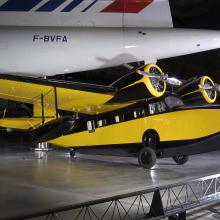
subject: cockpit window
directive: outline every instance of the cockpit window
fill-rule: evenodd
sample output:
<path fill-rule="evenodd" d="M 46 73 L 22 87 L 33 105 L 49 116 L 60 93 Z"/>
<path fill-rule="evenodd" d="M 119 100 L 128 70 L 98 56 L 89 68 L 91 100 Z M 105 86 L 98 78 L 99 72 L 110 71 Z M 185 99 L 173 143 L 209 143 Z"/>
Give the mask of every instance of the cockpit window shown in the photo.
<path fill-rule="evenodd" d="M 173 109 L 175 107 L 179 107 L 184 105 L 183 101 L 179 98 L 174 96 L 169 96 L 164 99 L 164 100 L 166 104 L 169 108 L 169 109 Z"/>

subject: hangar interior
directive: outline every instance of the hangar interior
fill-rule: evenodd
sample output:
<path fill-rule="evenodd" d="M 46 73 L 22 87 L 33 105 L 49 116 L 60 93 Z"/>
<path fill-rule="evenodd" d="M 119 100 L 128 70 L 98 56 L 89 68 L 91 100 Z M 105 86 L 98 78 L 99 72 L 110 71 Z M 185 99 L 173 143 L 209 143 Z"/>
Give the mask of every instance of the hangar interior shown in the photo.
<path fill-rule="evenodd" d="M 220 219 L 220 159 L 220 150 L 203 154 L 190 156 L 189 160 L 186 164 L 178 165 L 170 158 L 159 158 L 155 166 L 150 169 L 145 169 L 139 166 L 137 158 L 127 157 L 82 154 L 69 151 L 50 144 L 48 146 L 30 143 L 29 136 L 24 131 L 1 127 L 0 132 L 0 219 L 4 220 L 21 219 L 100 219 L 162 219 L 166 218 L 170 220 L 175 219 L 183 220 L 188 219 Z M 172 77 L 185 80 L 195 76 L 201 77 L 208 74 L 215 82 L 220 83 L 220 66 L 218 61 L 220 57 L 220 49 L 158 60 L 157 65 Z M 180 28 L 187 28 L 220 30 L 219 22 L 219 14 L 220 4 L 218 0 L 210 2 L 203 0 L 190 1 L 180 0 L 169 0 L 173 18 L 174 26 Z M 128 69 L 124 65 L 111 68 L 50 76 L 46 80 L 69 81 L 107 86 L 124 76 Z M 34 110 L 32 104 L 0 99 L 0 118 L 10 117 L 15 118 L 32 116 Z M 143 65 L 143 61 L 131 64 L 134 68 Z M 220 104 L 220 95 L 215 103 Z M 64 113 L 68 117 L 68 112 Z"/>

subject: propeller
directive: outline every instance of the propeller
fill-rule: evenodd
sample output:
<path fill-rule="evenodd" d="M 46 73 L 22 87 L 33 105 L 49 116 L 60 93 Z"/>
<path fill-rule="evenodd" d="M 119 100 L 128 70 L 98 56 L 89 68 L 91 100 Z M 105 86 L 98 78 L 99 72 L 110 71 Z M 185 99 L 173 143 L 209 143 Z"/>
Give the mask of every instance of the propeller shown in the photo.
<path fill-rule="evenodd" d="M 200 89 L 209 90 L 216 91 L 220 92 L 220 85 L 216 83 L 214 83 L 214 85 L 207 84 L 201 85 L 203 84 L 199 84 L 198 86 Z"/>
<path fill-rule="evenodd" d="M 65 118 L 60 118 L 52 120 L 46 123 L 31 131 L 32 137 L 33 137 L 32 142 L 35 143 L 39 143 L 46 142 L 48 141 L 62 136 L 65 135 L 76 126 L 76 120 L 72 117 L 63 117 Z"/>
<path fill-rule="evenodd" d="M 208 103 L 214 103 L 216 99 L 217 95 L 220 91 L 220 85 L 216 83 L 215 83 L 211 80 L 212 79 L 206 76 L 204 76 L 200 79 L 200 83 L 198 84 L 198 88 L 203 91 L 201 91 L 206 100 L 208 100 Z"/>
<path fill-rule="evenodd" d="M 136 70 L 137 73 L 144 76 L 148 76 L 146 77 L 157 79 L 161 81 L 165 81 L 169 84 L 176 86 L 178 86 L 182 85 L 182 81 L 181 81 L 176 78 L 170 77 L 172 78 L 168 77 L 168 74 L 158 75 L 160 74 L 149 73 L 144 71 L 138 70 Z"/>

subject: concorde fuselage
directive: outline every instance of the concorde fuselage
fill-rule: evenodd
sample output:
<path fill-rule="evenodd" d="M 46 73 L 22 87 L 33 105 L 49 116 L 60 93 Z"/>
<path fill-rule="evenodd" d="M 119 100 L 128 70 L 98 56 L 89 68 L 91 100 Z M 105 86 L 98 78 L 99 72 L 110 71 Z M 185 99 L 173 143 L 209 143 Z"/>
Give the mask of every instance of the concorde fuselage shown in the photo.
<path fill-rule="evenodd" d="M 0 74 L 15 74 L 39 76 L 61 74 L 81 71 L 116 66 L 125 63 L 140 61 L 145 61 L 145 63 L 155 63 L 158 59 L 193 53 L 218 48 L 220 47 L 220 33 L 216 31 L 200 30 L 172 29 L 173 25 L 171 12 L 168 0 L 147 0 L 143 1 L 129 0 L 106 0 L 102 1 L 80 0 L 51 0 L 47 1 L 43 0 L 0 0 Z"/>
<path fill-rule="evenodd" d="M 126 63 L 145 60 L 145 64 L 155 62 L 159 59 L 193 53 L 218 48 L 220 47 L 220 32 L 216 31 L 202 30 L 194 30 L 163 28 L 159 29 L 141 28 L 82 28 L 74 28 L 68 27 L 64 28 L 44 27 L 0 27 L 0 73 L 9 74 L 17 74 L 39 76 L 60 74 L 102 68 L 119 65 Z"/>

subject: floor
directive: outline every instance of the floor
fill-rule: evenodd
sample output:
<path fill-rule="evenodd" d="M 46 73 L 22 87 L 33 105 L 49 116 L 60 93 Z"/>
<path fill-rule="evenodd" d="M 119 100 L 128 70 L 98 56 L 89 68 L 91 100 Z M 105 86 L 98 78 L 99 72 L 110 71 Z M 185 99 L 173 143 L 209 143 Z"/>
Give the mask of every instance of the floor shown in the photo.
<path fill-rule="evenodd" d="M 98 198 L 149 188 L 179 182 L 213 174 L 220 173 L 220 151 L 202 155 L 192 156 L 187 164 L 180 166 L 175 164 L 170 158 L 166 159 L 159 159 L 153 170 L 145 170 L 138 166 L 138 161 L 134 158 L 128 158 L 81 155 L 77 154 L 75 159 L 71 159 L 67 151 L 51 151 L 47 153 L 43 153 L 21 149 L 17 150 L 13 149 L 4 148 L 0 150 L 0 219 L 4 220 L 45 210 L 55 207 L 82 202 Z M 201 211 L 199 209 L 197 213 L 191 212 L 189 214 L 190 219 L 210 219 L 197 216 Z M 207 211 L 213 220 L 215 215 L 220 220 L 220 215 L 218 212 L 214 213 Z"/>

